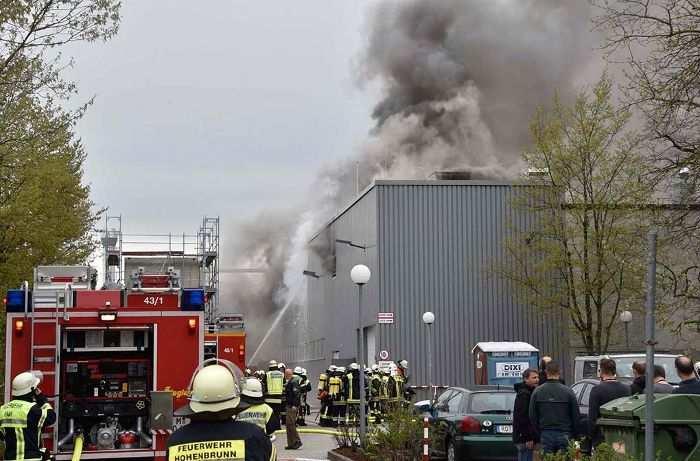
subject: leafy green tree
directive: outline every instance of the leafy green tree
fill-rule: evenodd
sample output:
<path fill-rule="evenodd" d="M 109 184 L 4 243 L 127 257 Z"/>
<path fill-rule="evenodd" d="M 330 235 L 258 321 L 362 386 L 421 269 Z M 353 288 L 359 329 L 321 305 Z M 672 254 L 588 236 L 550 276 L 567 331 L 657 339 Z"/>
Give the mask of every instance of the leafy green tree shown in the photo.
<path fill-rule="evenodd" d="M 90 232 L 99 215 L 89 197 L 89 188 L 82 184 L 83 166 L 86 152 L 74 132 L 76 121 L 84 114 L 87 104 L 74 111 L 66 111 L 60 106 L 75 94 L 75 84 L 62 78 L 62 68 L 73 63 L 61 56 L 61 48 L 73 42 L 107 40 L 117 32 L 120 6 L 119 0 L 0 0 L 0 290 L 19 286 L 22 280 L 31 280 L 32 268 L 40 264 L 68 264 L 85 262 L 96 246 Z M 0 315 L 0 325 L 6 319 Z"/>
<path fill-rule="evenodd" d="M 649 185 L 639 179 L 646 173 L 638 138 L 625 130 L 631 114 L 615 107 L 611 101 L 611 81 L 605 76 L 589 91 L 582 91 L 571 105 L 565 105 L 556 97 L 550 111 L 539 110 L 531 125 L 533 145 L 523 156 L 532 173 L 516 195 L 516 206 L 524 211 L 523 216 L 534 216 L 534 221 L 523 225 L 514 224 L 514 237 L 506 243 L 511 260 L 504 273 L 514 283 L 527 304 L 546 310 L 564 309 L 568 315 L 586 350 L 591 354 L 607 352 L 618 313 L 627 308 L 641 305 L 643 297 L 644 254 L 643 217 L 639 210 L 649 203 L 651 191 Z"/>

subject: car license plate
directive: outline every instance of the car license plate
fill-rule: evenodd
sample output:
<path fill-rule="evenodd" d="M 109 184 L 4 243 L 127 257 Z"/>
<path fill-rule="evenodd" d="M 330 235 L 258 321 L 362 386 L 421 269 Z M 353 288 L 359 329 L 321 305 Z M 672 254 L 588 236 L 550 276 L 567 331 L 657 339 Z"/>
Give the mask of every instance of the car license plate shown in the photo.
<path fill-rule="evenodd" d="M 502 434 L 512 434 L 513 432 L 513 426 L 511 425 L 498 425 L 496 428 L 496 432 Z"/>

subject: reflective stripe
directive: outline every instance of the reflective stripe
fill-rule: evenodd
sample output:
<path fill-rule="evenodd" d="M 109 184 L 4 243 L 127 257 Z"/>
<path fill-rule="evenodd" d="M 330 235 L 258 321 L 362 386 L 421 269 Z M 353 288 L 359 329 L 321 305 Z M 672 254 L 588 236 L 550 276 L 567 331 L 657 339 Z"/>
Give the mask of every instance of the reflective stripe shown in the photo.
<path fill-rule="evenodd" d="M 41 447 L 42 445 L 41 438 L 42 440 L 42 430 L 44 423 L 46 419 L 48 410 L 51 407 L 47 404 L 43 404 L 41 408 L 41 416 L 39 420 L 37 428 L 38 428 L 37 433 L 38 438 L 37 443 L 37 447 Z"/>
<path fill-rule="evenodd" d="M 20 428 L 15 428 L 16 442 L 17 440 L 16 447 L 16 460 L 24 460 L 25 451 L 24 430 Z"/>
<path fill-rule="evenodd" d="M 27 420 L 25 419 L 12 419 L 6 418 L 8 419 L 0 419 L 0 425 L 3 427 L 22 428 L 26 428 L 27 426 Z"/>
<path fill-rule="evenodd" d="M 269 460 L 270 461 L 277 461 L 276 445 L 272 444 L 272 448 L 271 453 Z"/>
<path fill-rule="evenodd" d="M 259 404 L 250 407 L 238 414 L 236 418 L 237 420 L 251 423 L 256 425 L 265 431 L 266 430 L 266 426 L 273 414 L 273 410 L 267 405 L 263 404 Z"/>

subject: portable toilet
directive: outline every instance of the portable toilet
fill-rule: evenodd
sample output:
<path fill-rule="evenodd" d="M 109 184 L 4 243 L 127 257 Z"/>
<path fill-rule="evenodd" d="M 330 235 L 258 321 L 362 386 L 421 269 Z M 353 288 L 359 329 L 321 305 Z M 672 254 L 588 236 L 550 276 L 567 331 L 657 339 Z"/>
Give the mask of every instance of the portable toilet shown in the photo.
<path fill-rule="evenodd" d="M 537 369 L 539 360 L 539 350 L 526 342 L 480 342 L 471 350 L 474 358 L 474 367 L 475 385 L 512 385 L 522 380 L 522 373 L 529 368 Z"/>

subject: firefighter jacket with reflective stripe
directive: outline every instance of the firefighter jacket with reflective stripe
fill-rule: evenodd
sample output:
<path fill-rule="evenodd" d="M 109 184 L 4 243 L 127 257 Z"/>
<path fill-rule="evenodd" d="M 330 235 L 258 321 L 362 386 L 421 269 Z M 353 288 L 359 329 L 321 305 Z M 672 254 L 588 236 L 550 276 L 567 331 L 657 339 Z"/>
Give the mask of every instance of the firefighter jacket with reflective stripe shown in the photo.
<path fill-rule="evenodd" d="M 389 376 L 382 376 L 381 379 L 381 383 L 379 397 L 381 400 L 385 400 L 389 398 Z"/>
<path fill-rule="evenodd" d="M 347 398 L 347 402 L 351 404 L 360 404 L 360 394 L 359 371 L 352 371 L 346 374 L 347 392 L 346 391 Z"/>
<path fill-rule="evenodd" d="M 282 397 L 284 390 L 284 376 L 279 370 L 271 370 L 266 373 L 266 396 L 265 401 L 268 403 L 276 403 L 278 404 L 282 402 Z"/>
<path fill-rule="evenodd" d="M 404 390 L 405 382 L 404 378 L 401 374 L 397 374 L 394 378 L 395 388 L 395 398 L 399 399 L 399 400 L 403 398 L 404 394 Z"/>
<path fill-rule="evenodd" d="M 5 460 L 27 461 L 32 460 L 41 460 L 43 454 L 41 436 L 43 428 L 54 424 L 56 420 L 56 415 L 50 404 L 46 403 L 45 398 L 41 397 L 39 402 L 28 401 L 15 399 L 0 407 L 0 431 L 5 441 Z"/>
<path fill-rule="evenodd" d="M 259 403 L 249 407 L 236 416 L 236 420 L 251 423 L 256 425 L 266 432 L 268 436 L 280 428 L 280 423 L 278 418 L 272 418 L 274 411 L 270 406 L 264 403 Z"/>
<path fill-rule="evenodd" d="M 167 443 L 167 461 L 203 461 L 222 460 L 267 461 L 275 461 L 277 458 L 275 449 L 267 435 L 256 425 L 231 419 L 215 420 L 193 421 L 175 431 L 170 437 Z"/>

